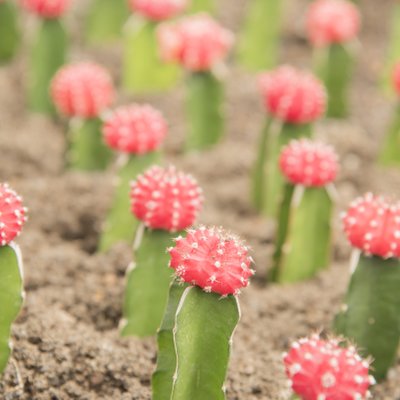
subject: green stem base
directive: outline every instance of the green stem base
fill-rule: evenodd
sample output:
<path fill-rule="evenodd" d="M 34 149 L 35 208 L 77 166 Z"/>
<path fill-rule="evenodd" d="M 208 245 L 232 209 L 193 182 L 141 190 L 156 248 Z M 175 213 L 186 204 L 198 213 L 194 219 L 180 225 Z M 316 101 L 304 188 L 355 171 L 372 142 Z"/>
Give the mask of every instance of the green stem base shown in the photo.
<path fill-rule="evenodd" d="M 20 42 L 20 34 L 18 26 L 17 17 L 17 11 L 15 5 L 10 1 L 7 0 L 0 3 L 0 63 L 6 62 L 10 60 L 14 57 Z"/>
<path fill-rule="evenodd" d="M 384 140 L 384 144 L 381 151 L 379 158 L 379 162 L 383 165 L 400 165 L 400 104 L 398 104 L 396 108 L 394 118 L 388 132 L 386 137 Z"/>

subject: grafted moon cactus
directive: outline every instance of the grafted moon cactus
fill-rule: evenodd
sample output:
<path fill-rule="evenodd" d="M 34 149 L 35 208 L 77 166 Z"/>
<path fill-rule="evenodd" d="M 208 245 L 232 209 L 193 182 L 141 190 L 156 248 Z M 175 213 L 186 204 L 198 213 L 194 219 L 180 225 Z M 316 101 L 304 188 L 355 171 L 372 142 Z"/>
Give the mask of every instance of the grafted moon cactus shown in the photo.
<path fill-rule="evenodd" d="M 7 365 L 11 351 L 10 342 L 10 338 L 11 326 L 20 311 L 23 301 L 23 272 L 22 259 L 19 248 L 13 241 L 19 235 L 26 220 L 27 209 L 22 205 L 22 199 L 8 185 L 4 183 L 0 185 L 0 302 L 1 306 L 0 323 L 0 374 L 3 372 Z"/>
<path fill-rule="evenodd" d="M 240 317 L 239 305 L 237 296 L 249 283 L 249 278 L 255 273 L 251 268 L 252 261 L 248 248 L 241 240 L 219 228 L 201 226 L 197 229 L 189 229 L 186 237 L 178 236 L 175 241 L 175 246 L 168 249 L 171 258 L 169 266 L 175 270 L 177 280 L 171 285 L 168 305 L 158 337 L 159 350 L 156 370 L 152 379 L 153 400 L 202 400 L 206 399 L 225 400 L 224 380 L 226 376 L 233 333 Z"/>
<path fill-rule="evenodd" d="M 307 27 L 309 39 L 314 48 L 316 65 L 316 71 L 323 81 L 327 89 L 328 95 L 327 117 L 343 118 L 348 114 L 347 93 L 352 74 L 354 46 L 361 25 L 360 16 L 358 9 L 352 2 L 345 0 L 317 0 L 310 4 L 307 16 Z"/>
<path fill-rule="evenodd" d="M 113 203 L 104 225 L 104 229 L 100 239 L 99 249 L 104 252 L 117 242 L 122 241 L 132 242 L 139 222 L 130 211 L 130 182 L 149 167 L 162 159 L 159 150 L 167 132 L 167 124 L 162 114 L 151 106 L 147 105 L 132 104 L 132 105 L 119 107 L 107 116 L 103 128 L 104 140 L 109 147 L 120 152 L 118 179 Z"/>
<path fill-rule="evenodd" d="M 313 277 L 321 270 L 328 266 L 330 258 L 331 241 L 332 195 L 334 191 L 333 182 L 336 177 L 338 169 L 337 156 L 332 147 L 324 144 L 306 139 L 292 141 L 283 148 L 279 160 L 280 170 L 287 181 L 282 202 L 280 206 L 276 247 L 274 258 L 274 265 L 271 275 L 271 279 L 280 282 L 293 282 Z"/>
<path fill-rule="evenodd" d="M 20 33 L 18 23 L 18 17 L 17 10 L 13 1 L 11 0 L 0 0 L 0 35 L 1 39 L 0 44 L 0 64 L 8 61 L 12 59 L 16 52 L 18 48 L 20 41 Z"/>
<path fill-rule="evenodd" d="M 400 339 L 400 294 L 399 290 L 400 280 L 400 204 L 391 202 L 382 197 L 375 196 L 369 193 L 363 197 L 357 199 L 351 203 L 349 209 L 343 216 L 343 223 L 345 232 L 350 243 L 355 248 L 352 260 L 352 274 L 347 294 L 340 312 L 336 318 L 334 326 L 337 332 L 354 341 L 359 347 L 364 355 L 372 356 L 373 360 L 371 372 L 378 380 L 385 378 L 389 369 L 395 361 Z"/>
<path fill-rule="evenodd" d="M 284 183 L 283 178 L 278 167 L 278 159 L 283 146 L 287 144 L 290 140 L 302 137 L 310 137 L 312 133 L 312 123 L 322 116 L 325 110 L 326 100 L 325 90 L 320 81 L 310 74 L 289 66 L 282 66 L 273 71 L 260 74 L 259 84 L 265 107 L 268 114 L 258 147 L 257 156 L 253 171 L 251 196 L 254 207 L 259 211 L 269 216 L 276 216 Z"/>
<path fill-rule="evenodd" d="M 369 388 L 374 382 L 374 378 L 369 375 L 369 362 L 360 358 L 354 346 L 345 346 L 340 339 L 333 338 L 326 340 L 321 339 L 318 334 L 307 338 L 303 338 L 293 343 L 288 353 L 284 353 L 284 362 L 286 373 L 293 391 L 296 395 L 294 399 L 309 400 L 365 400 L 370 397 Z"/>
<path fill-rule="evenodd" d="M 64 66 L 57 73 L 53 79 L 51 86 L 51 93 L 53 101 L 60 114 L 70 118 L 70 130 L 68 134 L 68 142 L 67 163 L 72 169 L 91 170 L 98 170 L 105 169 L 109 163 L 112 154 L 110 150 L 103 142 L 101 131 L 102 122 L 100 118 L 101 114 L 105 112 L 114 99 L 114 90 L 111 76 L 102 66 L 89 62 L 83 62 Z"/>
<path fill-rule="evenodd" d="M 224 94 L 222 84 L 216 73 L 217 70 L 233 44 L 233 34 L 218 24 L 215 20 L 205 13 L 201 13 L 184 18 L 179 21 L 161 25 L 158 34 L 161 54 L 165 62 L 178 63 L 188 72 L 187 85 L 188 83 L 187 106 L 189 130 L 185 147 L 189 150 L 203 150 L 216 144 L 221 138 L 224 132 L 223 103 Z"/>
<path fill-rule="evenodd" d="M 136 233 L 134 248 L 134 261 L 128 270 L 123 312 L 124 319 L 121 324 L 123 336 L 147 336 L 154 335 L 160 326 L 168 297 L 168 292 L 171 281 L 171 273 L 166 267 L 168 263 L 168 255 L 165 250 L 170 245 L 177 232 L 183 231 L 194 223 L 201 209 L 202 203 L 202 192 L 197 183 L 192 176 L 178 171 L 172 166 L 165 168 L 153 166 L 142 174 L 131 185 L 131 209 L 136 218 L 141 221 Z"/>

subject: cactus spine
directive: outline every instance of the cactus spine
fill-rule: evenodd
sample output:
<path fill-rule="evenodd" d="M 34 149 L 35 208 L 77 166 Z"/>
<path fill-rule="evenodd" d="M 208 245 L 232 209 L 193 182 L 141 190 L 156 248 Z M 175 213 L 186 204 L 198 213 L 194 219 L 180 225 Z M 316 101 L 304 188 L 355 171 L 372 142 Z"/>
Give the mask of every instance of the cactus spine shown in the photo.
<path fill-rule="evenodd" d="M 0 44 L 0 63 L 6 62 L 12 59 L 18 47 L 20 40 L 20 36 L 17 19 L 17 13 L 16 8 L 12 1 L 7 0 L 0 2 L 0 35 L 1 39 Z"/>

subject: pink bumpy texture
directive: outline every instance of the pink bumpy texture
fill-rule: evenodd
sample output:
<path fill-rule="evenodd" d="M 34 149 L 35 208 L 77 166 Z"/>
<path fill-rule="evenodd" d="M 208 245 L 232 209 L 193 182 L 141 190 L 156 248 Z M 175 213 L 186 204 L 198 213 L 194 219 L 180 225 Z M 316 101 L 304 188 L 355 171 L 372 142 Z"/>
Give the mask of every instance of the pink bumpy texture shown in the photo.
<path fill-rule="evenodd" d="M 394 67 L 392 76 L 393 84 L 395 90 L 398 95 L 400 95 L 400 62 L 396 63 L 395 67 Z"/>
<path fill-rule="evenodd" d="M 356 37 L 360 29 L 360 14 L 356 6 L 349 1 L 343 0 L 317 0 L 310 5 L 307 17 L 307 27 L 309 39 L 314 46 L 325 46 L 334 43 L 342 43 L 350 41 Z"/>
<path fill-rule="evenodd" d="M 19 235 L 26 220 L 27 209 L 22 204 L 22 198 L 6 184 L 0 184 L 0 245 L 4 246 L 8 244 L 12 241 Z"/>
<path fill-rule="evenodd" d="M 326 92 L 321 82 L 310 73 L 301 71 L 289 66 L 282 66 L 272 71 L 261 74 L 259 81 L 261 92 L 264 98 L 264 103 L 267 111 L 274 117 L 287 123 L 298 124 L 303 124 L 310 123 L 321 117 L 325 111 L 326 105 Z"/>
<path fill-rule="evenodd" d="M 140 14 L 146 18 L 155 21 L 160 21 L 168 19 L 173 17 L 177 15 L 183 11 L 187 5 L 187 0 L 129 0 L 129 4 L 132 11 Z"/>
<path fill-rule="evenodd" d="M 250 277 L 255 273 L 250 267 L 252 263 L 252 259 L 248 253 L 249 249 L 236 236 L 226 233 L 223 229 L 212 227 L 213 228 L 200 227 L 199 229 L 193 230 L 189 230 L 185 238 L 177 237 L 175 247 L 168 249 L 171 258 L 170 263 L 170 267 L 174 269 L 178 277 L 183 281 L 200 287 L 207 292 L 214 292 L 222 295 L 239 294 L 241 289 L 248 286 Z"/>
<path fill-rule="evenodd" d="M 106 69 L 96 64 L 87 62 L 72 64 L 62 67 L 57 73 L 53 79 L 51 87 L 51 92 L 52 98 L 59 112 L 67 116 L 72 117 L 91 118 L 96 117 L 107 108 L 109 107 L 114 98 L 114 89 L 111 76 Z"/>
<path fill-rule="evenodd" d="M 300 140 L 293 140 L 282 150 L 279 161 L 280 169 L 287 179 L 292 183 L 302 185 L 309 187 L 317 187 L 326 185 L 332 182 L 336 177 L 338 170 L 338 166 L 337 155 L 331 146 L 305 139 Z"/>
<path fill-rule="evenodd" d="M 63 15 L 69 6 L 70 4 L 70 0 L 21 0 L 24 8 L 31 12 L 36 14 L 41 17 L 48 19 L 54 19 L 59 17 Z"/>
<path fill-rule="evenodd" d="M 302 400 L 362 400 L 369 397 L 368 387 L 375 381 L 368 375 L 369 363 L 361 358 L 357 353 L 354 347 L 345 348 L 341 347 L 339 340 L 332 339 L 327 341 L 320 339 L 318 335 L 314 335 L 310 338 L 305 338 L 293 343 L 289 352 L 284 355 L 285 369 L 293 390 Z"/>
<path fill-rule="evenodd" d="M 172 166 L 165 168 L 157 166 L 153 166 L 137 178 L 131 185 L 131 210 L 134 215 L 145 224 L 146 227 L 153 229 L 159 229 L 174 232 L 185 229 L 193 225 L 201 209 L 203 200 L 201 190 L 193 177 L 178 171 Z"/>
<path fill-rule="evenodd" d="M 233 34 L 219 25 L 215 20 L 206 14 L 199 14 L 193 16 L 187 17 L 175 23 L 166 24 L 160 27 L 158 33 L 161 55 L 165 61 L 179 63 L 185 68 L 191 71 L 206 71 L 212 69 L 212 67 L 223 60 L 227 54 L 233 43 Z"/>
<path fill-rule="evenodd" d="M 167 124 L 164 118 L 160 112 L 149 105 L 142 105 L 132 104 L 132 105 L 117 108 L 106 121 L 103 128 L 104 138 L 108 146 L 123 153 L 143 154 L 157 150 L 160 146 L 166 135 L 167 131 Z"/>
<path fill-rule="evenodd" d="M 351 203 L 349 208 L 342 218 L 345 232 L 350 243 L 367 255 L 373 255 L 385 258 L 400 258 L 400 204 L 388 202 L 385 198 L 368 193 L 363 197 L 358 198 Z"/>

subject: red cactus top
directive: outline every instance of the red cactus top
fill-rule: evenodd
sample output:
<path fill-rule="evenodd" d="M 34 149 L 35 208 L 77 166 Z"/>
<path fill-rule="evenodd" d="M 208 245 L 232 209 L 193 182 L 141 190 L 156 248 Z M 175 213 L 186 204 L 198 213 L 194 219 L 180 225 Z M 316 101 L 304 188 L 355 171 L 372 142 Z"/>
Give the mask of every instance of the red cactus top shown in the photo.
<path fill-rule="evenodd" d="M 203 200 L 201 190 L 194 178 L 190 175 L 177 171 L 175 167 L 171 166 L 164 168 L 157 166 L 153 166 L 137 178 L 131 185 L 131 210 L 134 215 L 145 224 L 148 228 L 164 230 L 172 232 L 180 231 L 193 225 L 201 209 Z"/>
<path fill-rule="evenodd" d="M 129 4 L 132 11 L 140 14 L 146 18 L 155 21 L 160 21 L 168 19 L 173 17 L 179 14 L 186 8 L 187 4 L 187 0 L 129 0 Z"/>
<path fill-rule="evenodd" d="M 250 267 L 252 260 L 248 253 L 248 247 L 243 244 L 236 236 L 229 234 L 220 228 L 211 228 L 201 227 L 194 230 L 189 230 L 185 238 L 177 237 L 175 247 L 168 249 L 171 257 L 170 267 L 174 269 L 178 277 L 184 281 L 200 287 L 208 292 L 214 292 L 222 295 L 239 294 L 241 289 L 248 286 L 250 277 L 255 273 Z"/>
<path fill-rule="evenodd" d="M 143 154 L 157 150 L 161 145 L 167 133 L 167 124 L 162 114 L 150 105 L 144 105 L 132 104 L 132 105 L 120 107 L 115 110 L 106 121 L 103 128 L 104 138 L 108 146 L 123 153 Z"/>
<path fill-rule="evenodd" d="M 346 213 L 342 215 L 344 230 L 350 243 L 367 255 L 372 255 L 384 258 L 400 258 L 400 203 L 391 203 L 385 198 L 368 193 L 363 197 L 359 197 L 351 203 Z"/>
<path fill-rule="evenodd" d="M 326 92 L 324 87 L 320 81 L 311 74 L 285 65 L 278 68 L 272 71 L 261 74 L 259 80 L 260 89 L 264 99 L 264 104 L 266 109 L 272 116 L 281 120 L 286 123 L 299 124 L 303 124 L 310 123 L 320 118 L 325 111 L 326 105 Z"/>
<path fill-rule="evenodd" d="M 190 71 L 205 71 L 209 70 L 226 56 L 233 43 L 233 34 L 219 25 L 215 20 L 206 14 L 200 14 L 184 18 L 178 22 L 165 24 L 160 27 L 158 33 L 161 55 L 166 61 L 173 62 L 177 62 Z"/>
<path fill-rule="evenodd" d="M 10 188 L 8 184 L 2 183 L 0 186 L 0 245 L 5 246 L 15 239 L 20 233 L 24 224 L 27 219 L 26 215 L 27 209 L 23 206 L 21 197 L 14 191 Z"/>
<path fill-rule="evenodd" d="M 52 81 L 51 88 L 51 96 L 59 112 L 67 116 L 72 117 L 92 118 L 97 116 L 112 104 L 114 97 L 114 89 L 111 76 L 106 69 L 96 64 L 89 62 L 83 62 L 64 66 L 58 71 Z"/>
<path fill-rule="evenodd" d="M 21 0 L 24 8 L 33 13 L 43 18 L 50 19 L 55 19 L 61 17 L 66 11 L 69 6 L 70 6 L 71 0 Z"/>
<path fill-rule="evenodd" d="M 356 37 L 360 29 L 360 14 L 356 6 L 348 0 L 317 0 L 310 5 L 307 16 L 307 27 L 309 39 L 314 46 L 325 46 L 334 43 L 341 43 L 350 41 Z"/>
<path fill-rule="evenodd" d="M 343 400 L 366 399 L 368 396 L 368 388 L 374 382 L 372 377 L 368 375 L 369 367 L 369 363 L 361 359 L 354 347 L 344 348 L 340 346 L 339 340 L 333 339 L 327 341 L 320 339 L 318 335 L 314 335 L 310 338 L 305 338 L 293 343 L 289 352 L 284 355 L 284 361 L 286 372 L 291 384 L 293 391 L 303 400 Z"/>
<path fill-rule="evenodd" d="M 398 95 L 400 95 L 400 62 L 397 62 L 393 69 L 392 78 L 393 85 L 395 90 Z"/>
<path fill-rule="evenodd" d="M 310 187 L 317 187 L 326 185 L 332 182 L 336 177 L 338 169 L 338 165 L 337 156 L 332 147 L 324 144 L 306 139 L 292 141 L 286 146 L 282 150 L 279 161 L 280 169 L 287 179 L 294 184 L 304 185 Z"/>

